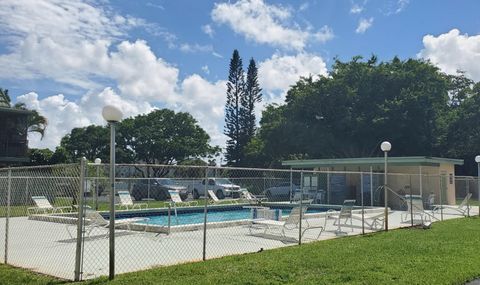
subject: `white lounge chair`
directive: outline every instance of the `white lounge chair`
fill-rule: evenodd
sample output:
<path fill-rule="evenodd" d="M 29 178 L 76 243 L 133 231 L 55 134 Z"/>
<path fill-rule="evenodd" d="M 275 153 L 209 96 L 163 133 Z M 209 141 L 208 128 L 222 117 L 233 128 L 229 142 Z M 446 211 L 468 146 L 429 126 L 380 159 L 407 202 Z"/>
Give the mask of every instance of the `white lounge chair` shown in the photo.
<path fill-rule="evenodd" d="M 84 208 L 85 224 L 85 232 L 87 237 L 90 237 L 91 233 L 96 229 L 108 229 L 110 224 L 110 220 L 107 220 L 98 212 L 89 208 Z M 122 226 L 126 227 L 127 230 L 131 231 L 131 225 L 138 222 L 145 221 L 149 220 L 149 218 L 128 218 L 124 219 L 115 219 L 115 227 Z M 67 231 L 72 239 L 74 236 L 70 230 L 68 229 L 77 225 L 67 225 Z M 108 235 L 108 230 L 104 236 L 107 237 Z"/>
<path fill-rule="evenodd" d="M 447 209 L 456 211 L 465 216 L 467 215 L 470 208 L 469 203 L 468 205 L 469 200 L 472 196 L 472 193 L 468 193 L 461 203 L 460 204 L 456 206 L 452 205 L 438 205 L 434 207 L 433 212 L 433 213 L 437 213 L 440 209 Z"/>
<path fill-rule="evenodd" d="M 246 189 L 240 189 L 241 194 L 243 199 L 250 203 L 251 204 L 259 204 L 268 200 L 266 197 L 261 197 L 254 195 L 251 193 Z"/>
<path fill-rule="evenodd" d="M 118 191 L 118 196 L 120 201 L 119 202 L 121 203 L 116 204 L 120 209 L 123 208 L 127 209 L 126 210 L 138 208 L 138 209 L 142 209 L 143 206 L 146 209 L 148 207 L 146 203 L 134 203 L 130 194 L 128 191 Z"/>
<path fill-rule="evenodd" d="M 384 212 L 381 212 L 377 213 L 365 213 L 364 212 L 363 217 L 361 213 L 360 214 L 352 213 L 351 217 L 355 220 L 360 221 L 364 220 L 363 221 L 366 226 L 372 230 L 379 230 L 383 229 L 384 226 L 385 216 Z M 388 213 L 389 215 L 393 212 L 389 211 Z"/>
<path fill-rule="evenodd" d="M 198 202 L 194 200 L 195 201 L 184 201 L 181 199 L 179 191 L 175 190 L 168 190 L 168 192 L 170 196 L 171 202 L 175 208 L 178 205 L 176 204 L 183 205 L 181 204 L 188 206 L 194 206 L 198 205 Z"/>
<path fill-rule="evenodd" d="M 259 229 L 263 230 L 263 234 L 265 234 L 270 230 L 275 229 L 280 230 L 280 237 L 286 239 L 293 239 L 286 235 L 286 231 L 290 231 L 295 229 L 299 229 L 300 225 L 300 220 L 306 221 L 302 228 L 302 232 L 301 236 L 303 236 L 307 230 L 316 229 L 320 229 L 317 240 L 325 228 L 322 226 L 311 226 L 305 218 L 304 220 L 304 215 L 307 211 L 307 207 L 294 207 L 291 211 L 288 217 L 283 221 L 278 221 L 270 219 L 263 219 L 265 218 L 257 219 L 253 219 L 251 224 L 249 228 L 251 234 L 254 234 L 254 229 Z"/>
<path fill-rule="evenodd" d="M 27 211 L 28 215 L 37 214 L 41 214 L 39 213 L 45 214 L 52 213 L 50 214 L 57 213 L 63 213 L 65 209 L 66 210 L 70 212 L 72 208 L 70 206 L 54 207 L 45 196 L 32 196 L 32 199 L 36 205 L 36 207 L 31 207 L 27 208 Z"/>
<path fill-rule="evenodd" d="M 404 203 L 406 203 L 407 207 L 407 211 L 406 213 L 401 215 L 401 221 L 404 222 L 415 218 L 415 216 L 419 217 L 423 225 L 427 219 L 430 223 L 431 221 L 432 214 L 427 213 L 424 208 L 423 205 L 423 201 L 422 196 L 418 195 L 405 195 L 404 198 Z"/>
<path fill-rule="evenodd" d="M 344 200 L 344 202 L 340 210 L 341 211 L 330 210 L 326 212 L 325 227 L 326 227 L 327 218 L 334 218 L 335 220 L 333 224 L 337 226 L 337 228 L 335 232 L 340 233 L 342 232 L 340 227 L 347 225 L 347 222 L 350 221 L 350 227 L 353 232 L 352 211 L 355 204 L 356 200 Z M 342 222 L 343 219 L 343 224 Z"/>
<path fill-rule="evenodd" d="M 222 201 L 225 202 L 230 202 L 234 204 L 236 204 L 238 203 L 238 199 L 223 199 L 221 200 L 218 198 L 213 190 L 207 190 L 207 192 L 211 200 L 209 200 L 210 203 L 217 204 L 221 203 Z"/>

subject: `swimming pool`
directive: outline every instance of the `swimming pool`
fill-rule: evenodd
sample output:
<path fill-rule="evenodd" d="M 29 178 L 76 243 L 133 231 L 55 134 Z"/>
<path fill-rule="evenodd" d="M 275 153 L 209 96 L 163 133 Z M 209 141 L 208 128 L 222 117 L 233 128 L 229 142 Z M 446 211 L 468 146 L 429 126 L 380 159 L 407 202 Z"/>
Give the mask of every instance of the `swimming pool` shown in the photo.
<path fill-rule="evenodd" d="M 234 210 L 219 210 L 209 211 L 207 217 L 207 222 L 223 222 L 239 220 L 243 220 L 252 218 L 252 214 L 251 209 L 236 209 Z M 204 221 L 204 211 L 186 212 L 177 213 L 176 217 L 172 210 L 171 219 L 171 226 L 180 225 L 202 224 Z M 151 225 L 166 226 L 168 225 L 168 215 L 164 213 L 160 214 L 148 216 L 149 220 L 141 223 L 143 223 Z M 280 214 L 284 217 L 289 215 L 291 209 L 288 208 L 276 209 L 278 214 Z M 308 209 L 306 213 L 318 213 L 326 211 L 321 209 Z"/>

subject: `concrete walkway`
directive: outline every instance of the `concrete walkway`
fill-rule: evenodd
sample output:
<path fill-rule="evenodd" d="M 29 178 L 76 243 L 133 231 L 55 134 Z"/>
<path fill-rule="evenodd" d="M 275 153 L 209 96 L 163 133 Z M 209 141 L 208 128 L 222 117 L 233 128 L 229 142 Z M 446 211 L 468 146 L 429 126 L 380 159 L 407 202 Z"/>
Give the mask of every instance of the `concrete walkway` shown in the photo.
<path fill-rule="evenodd" d="M 25 217 L 10 218 L 8 249 L 8 263 L 42 273 L 66 279 L 73 279 L 74 273 L 76 240 L 69 236 L 66 225 L 57 223 L 29 220 Z M 118 230 L 116 234 L 116 273 L 125 273 L 155 267 L 202 260 L 203 256 L 203 230 L 179 232 L 168 235 L 162 234 L 131 232 Z M 206 259 L 230 255 L 246 253 L 294 245 L 298 243 L 299 229 L 286 231 L 287 239 L 280 237 L 278 230 L 273 229 L 264 234 L 262 230 L 253 230 L 251 233 L 248 225 L 208 229 L 206 239 Z M 83 265 L 83 279 L 92 278 L 108 274 L 108 241 L 106 237 L 107 229 L 96 229 L 84 242 Z M 327 219 L 326 231 L 322 232 L 318 240 L 332 239 L 341 236 L 357 235 L 362 233 L 362 222 L 354 219 L 350 227 L 350 221 L 338 231 L 333 219 Z M 411 221 L 408 215 L 406 221 L 402 222 L 402 216 L 407 212 L 395 211 L 389 217 L 391 229 L 411 226 Z M 0 220 L 0 261 L 4 261 L 5 218 Z M 305 233 L 302 242 L 310 242 L 316 240 L 321 228 L 314 228 Z M 307 217 L 306 221 L 312 227 L 324 226 L 326 217 Z M 444 210 L 443 219 L 450 219 L 463 217 L 450 210 Z M 478 207 L 471 210 L 471 215 L 478 215 Z M 373 231 L 367 227 L 364 232 L 368 233 Z M 75 234 L 75 226 L 69 229 Z M 419 224 L 418 216 L 413 223 Z M 434 216 L 440 220 L 439 215 Z"/>

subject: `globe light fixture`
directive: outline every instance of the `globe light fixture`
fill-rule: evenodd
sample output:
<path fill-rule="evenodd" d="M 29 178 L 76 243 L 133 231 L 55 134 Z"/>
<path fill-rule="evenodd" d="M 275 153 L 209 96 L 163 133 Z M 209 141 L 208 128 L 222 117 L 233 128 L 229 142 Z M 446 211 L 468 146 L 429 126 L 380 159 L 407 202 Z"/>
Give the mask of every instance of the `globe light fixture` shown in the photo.
<path fill-rule="evenodd" d="M 385 141 L 381 143 L 381 149 L 384 153 L 384 203 L 385 207 L 384 212 L 385 217 L 384 220 L 385 231 L 388 231 L 388 200 L 387 179 L 387 175 L 388 153 L 391 149 L 391 143 L 387 141 Z"/>
<path fill-rule="evenodd" d="M 381 143 L 381 150 L 384 152 L 389 152 L 391 150 L 391 146 L 392 147 L 390 142 L 386 141 L 385 141 Z"/>
<path fill-rule="evenodd" d="M 114 122 L 113 123 L 121 121 L 123 116 L 121 110 L 116 107 L 112 105 L 108 105 L 104 107 L 102 111 L 102 115 L 105 120 L 110 123 Z"/>

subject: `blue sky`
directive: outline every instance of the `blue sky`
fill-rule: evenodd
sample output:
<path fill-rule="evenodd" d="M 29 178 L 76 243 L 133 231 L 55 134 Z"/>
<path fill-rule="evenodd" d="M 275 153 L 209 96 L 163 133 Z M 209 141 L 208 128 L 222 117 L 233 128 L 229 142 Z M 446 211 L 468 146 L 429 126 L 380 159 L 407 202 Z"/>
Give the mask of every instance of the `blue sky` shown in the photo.
<path fill-rule="evenodd" d="M 390 60 L 393 56 L 429 59 L 446 73 L 454 73 L 459 69 L 475 80 L 480 80 L 480 1 L 388 0 L 336 1 L 332 0 L 278 1 L 257 0 L 205 1 L 186 0 L 166 1 L 149 1 L 91 0 L 82 2 L 70 0 L 46 0 L 28 1 L 2 0 L 0 4 L 0 77 L 0 87 L 9 89 L 14 101 L 25 102 L 29 107 L 37 109 L 50 120 L 44 140 L 34 135 L 30 136 L 31 146 L 55 148 L 62 137 L 73 128 L 94 124 L 104 124 L 100 115 L 101 109 L 105 104 L 117 104 L 127 117 L 164 107 L 191 113 L 211 136 L 213 144 L 224 146 L 223 123 L 223 112 L 228 65 L 233 49 L 238 49 L 246 67 L 251 56 L 257 61 L 261 86 L 264 90 L 264 104 L 281 103 L 288 88 L 301 76 L 327 74 L 335 56 L 346 61 L 356 55 L 368 57 L 374 53 L 381 60 Z M 260 117 L 262 105 L 257 110 Z"/>

